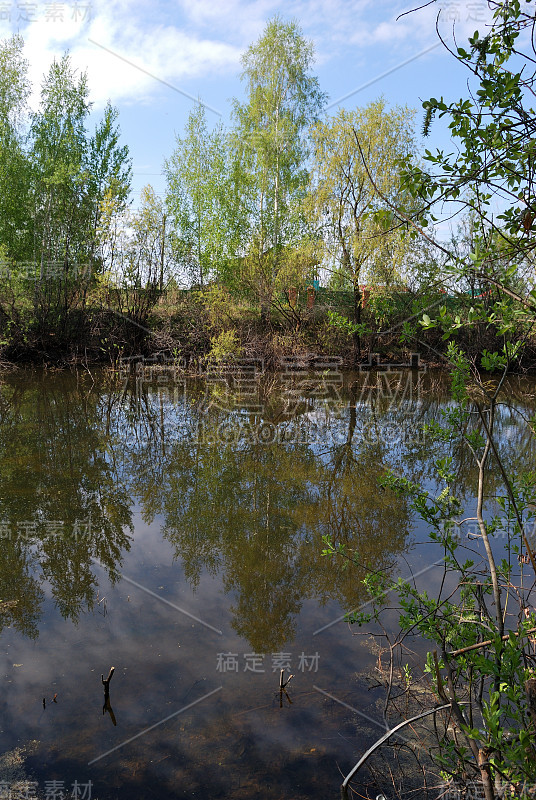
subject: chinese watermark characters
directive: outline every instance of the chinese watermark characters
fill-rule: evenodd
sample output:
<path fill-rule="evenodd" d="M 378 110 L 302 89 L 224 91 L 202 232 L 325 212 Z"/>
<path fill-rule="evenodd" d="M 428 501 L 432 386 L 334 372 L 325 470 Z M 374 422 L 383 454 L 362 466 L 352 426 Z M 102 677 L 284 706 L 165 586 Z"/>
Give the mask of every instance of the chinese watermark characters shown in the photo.
<path fill-rule="evenodd" d="M 71 538 L 75 540 L 91 538 L 92 528 L 91 516 L 84 520 L 77 520 L 69 524 L 60 520 L 22 520 L 15 523 L 0 519 L 0 540 L 18 540 L 28 542 L 42 541 L 58 537 L 65 538 Z"/>
<path fill-rule="evenodd" d="M 92 781 L 80 782 L 76 780 L 70 784 L 60 780 L 47 780 L 41 788 L 37 781 L 23 781 L 11 782 L 0 781 L 0 800 L 35 800 L 39 797 L 45 800 L 92 800 Z"/>
<path fill-rule="evenodd" d="M 42 21 L 49 24 L 69 22 L 86 23 L 91 19 L 92 3 L 74 2 L 39 2 L 35 0 L 15 0 L 15 2 L 0 2 L 0 22 L 10 22 L 16 25 L 23 25 L 38 21 Z"/>
<path fill-rule="evenodd" d="M 219 652 L 217 656 L 216 670 L 223 673 L 232 672 L 252 672 L 258 674 L 263 674 L 267 672 L 279 672 L 283 669 L 291 669 L 292 656 L 290 652 L 271 653 L 269 657 L 265 654 L 249 653 L 244 654 L 240 657 L 238 653 L 228 652 Z M 298 658 L 297 670 L 303 672 L 317 672 L 319 664 L 319 652 L 307 656 L 303 651 Z"/>

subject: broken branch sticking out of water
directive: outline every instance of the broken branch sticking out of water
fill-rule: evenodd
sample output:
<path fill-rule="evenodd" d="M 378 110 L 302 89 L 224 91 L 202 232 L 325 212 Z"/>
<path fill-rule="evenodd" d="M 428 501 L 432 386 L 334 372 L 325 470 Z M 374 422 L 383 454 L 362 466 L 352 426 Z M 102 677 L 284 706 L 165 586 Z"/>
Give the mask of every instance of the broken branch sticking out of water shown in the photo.
<path fill-rule="evenodd" d="M 114 665 L 110 669 L 109 673 L 107 678 L 105 680 L 103 674 L 101 674 L 101 679 L 102 683 L 104 686 L 105 695 L 109 695 L 109 685 L 110 681 L 113 676 L 115 669 Z"/>
<path fill-rule="evenodd" d="M 280 709 L 283 705 L 283 693 L 284 693 L 289 704 L 293 704 L 286 690 L 286 687 L 290 681 L 294 676 L 291 674 L 285 682 L 284 677 L 285 670 L 283 667 L 280 672 L 280 681 L 279 685 L 280 691 Z"/>
<path fill-rule="evenodd" d="M 116 721 L 115 716 L 113 710 L 111 706 L 109 690 L 109 685 L 115 671 L 115 667 L 111 666 L 110 670 L 107 678 L 105 680 L 103 674 L 101 674 L 101 680 L 104 687 L 104 696 L 103 715 L 107 712 L 109 713 L 113 724 L 116 726 Z"/>
<path fill-rule="evenodd" d="M 291 674 L 288 679 L 284 682 L 284 676 L 285 670 L 283 667 L 280 672 L 280 690 L 282 690 L 286 688 L 286 687 L 294 676 Z"/>

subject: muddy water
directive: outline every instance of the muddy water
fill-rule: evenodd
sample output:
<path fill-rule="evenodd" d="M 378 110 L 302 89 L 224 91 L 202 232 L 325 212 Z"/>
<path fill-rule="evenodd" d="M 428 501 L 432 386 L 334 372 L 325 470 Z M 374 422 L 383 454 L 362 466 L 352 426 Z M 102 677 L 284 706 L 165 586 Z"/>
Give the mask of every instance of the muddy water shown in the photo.
<path fill-rule="evenodd" d="M 341 778 L 382 731 L 382 691 L 374 677 L 377 655 L 373 641 L 356 633 L 342 617 L 365 601 L 361 569 L 322 555 L 326 535 L 359 554 L 360 564 L 398 576 L 421 570 L 423 584 L 434 582 L 433 553 L 418 543 L 425 537 L 403 499 L 378 489 L 377 479 L 388 467 L 434 487 L 433 460 L 439 455 L 419 429 L 450 403 L 445 382 L 439 375 L 395 369 L 351 375 L 325 370 L 307 375 L 292 369 L 278 376 L 216 373 L 194 383 L 166 370 L 144 369 L 134 381 L 120 375 L 19 373 L 5 375 L 0 385 L 0 600 L 9 602 L 1 609 L 0 797 L 87 798 L 257 798 L 295 800 L 337 797 Z M 534 462 L 529 438 L 508 406 L 503 406 L 497 424 L 505 458 L 513 468 Z M 453 451 L 458 493 L 470 502 L 476 477 L 465 452 Z M 531 410 L 531 384 L 510 386 L 512 404 Z M 284 693 L 279 690 L 281 668 L 293 676 Z M 102 682 L 114 666 L 107 697 Z"/>

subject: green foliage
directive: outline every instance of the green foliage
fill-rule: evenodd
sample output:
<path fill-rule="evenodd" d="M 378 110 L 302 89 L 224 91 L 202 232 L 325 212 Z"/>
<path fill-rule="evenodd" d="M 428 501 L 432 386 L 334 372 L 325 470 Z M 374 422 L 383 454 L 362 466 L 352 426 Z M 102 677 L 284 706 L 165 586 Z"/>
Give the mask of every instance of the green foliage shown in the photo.
<path fill-rule="evenodd" d="M 516 2 L 493 4 L 492 23 L 484 36 L 476 30 L 466 46 L 457 48 L 456 59 L 470 70 L 470 97 L 454 101 L 432 98 L 424 102 L 426 133 L 435 115 L 446 120 L 455 145 L 450 152 L 425 150 L 424 166 L 408 154 L 401 162 L 401 186 L 414 197 L 425 200 L 432 210 L 437 206 L 456 215 L 466 213 L 464 243 L 461 247 L 460 229 L 457 242 L 442 250 L 446 257 L 445 270 L 460 292 L 468 286 L 471 296 L 471 308 L 467 314 L 452 318 L 447 314 L 442 322 L 445 339 L 461 328 L 482 323 L 491 327 L 510 344 L 523 341 L 532 329 L 536 307 L 531 295 L 533 284 L 532 230 L 536 214 L 534 176 L 534 145 L 532 87 L 535 75 L 533 47 L 525 33 L 532 28 L 534 19 L 531 7 Z M 500 366 L 496 359 L 489 362 L 491 369 Z M 423 319 L 424 328 L 430 328 L 432 321 Z"/>
<path fill-rule="evenodd" d="M 316 125 L 312 132 L 313 153 L 314 157 L 307 208 L 312 223 L 319 228 L 323 238 L 324 254 L 333 269 L 340 267 L 346 271 L 352 287 L 362 277 L 389 282 L 401 274 L 403 262 L 408 250 L 399 231 L 390 231 L 389 209 L 379 198 L 371 181 L 393 202 L 400 201 L 398 176 L 392 168 L 396 157 L 402 158 L 416 149 L 412 128 L 413 112 L 403 107 L 388 109 L 385 102 L 381 99 L 364 108 L 353 111 L 340 110 L 336 116 Z M 377 234 L 387 232 L 384 236 Z"/>
<path fill-rule="evenodd" d="M 235 330 L 224 330 L 210 338 L 210 342 L 211 348 L 208 357 L 209 363 L 216 364 L 220 364 L 233 359 L 240 355 L 242 349 Z"/>
<path fill-rule="evenodd" d="M 407 313 L 407 307 L 400 302 L 400 294 L 397 295 L 396 287 L 391 287 L 371 291 L 367 306 L 367 312 L 373 318 L 376 329 L 380 330 L 392 323 L 401 309 Z"/>
<path fill-rule="evenodd" d="M 360 337 L 371 331 L 365 323 L 356 323 L 352 322 L 342 315 L 335 311 L 329 310 L 327 313 L 328 319 L 331 325 L 349 335 L 353 335 L 357 333 Z"/>
<path fill-rule="evenodd" d="M 227 278 L 227 266 L 236 245 L 237 223 L 233 202 L 231 155 L 228 136 L 220 125 L 210 131 L 207 126 L 204 107 L 200 102 L 189 114 L 184 138 L 177 137 L 174 152 L 164 165 L 167 182 L 167 207 L 170 214 L 173 231 L 173 246 L 175 258 L 191 281 L 202 286 L 206 280 L 214 277 Z"/>
<path fill-rule="evenodd" d="M 273 296 L 279 275 L 285 263 L 285 254 L 303 245 L 306 235 L 302 207 L 302 200 L 308 180 L 306 161 L 308 153 L 307 130 L 317 120 L 326 97 L 320 90 L 317 79 L 310 72 L 314 55 L 312 43 L 305 40 L 296 22 L 285 23 L 277 17 L 269 21 L 261 38 L 247 50 L 242 59 L 242 78 L 246 85 L 247 99 L 244 103 L 234 102 L 236 126 L 233 132 L 235 189 L 239 202 L 239 216 L 244 224 L 242 239 L 246 257 L 240 263 L 240 279 L 258 295 L 264 317 Z"/>
<path fill-rule="evenodd" d="M 0 42 L 0 241 L 7 249 L 7 254 L 12 258 L 24 258 L 19 251 L 21 243 L 21 234 L 27 221 L 30 178 L 29 166 L 24 149 L 24 120 L 27 114 L 27 101 L 30 91 L 30 84 L 28 78 L 28 62 L 23 56 L 23 39 L 18 35 L 14 35 L 11 39 Z"/>
<path fill-rule="evenodd" d="M 83 306 L 95 275 L 103 267 L 99 250 L 99 234 L 104 197 L 115 198 L 119 207 L 124 209 L 130 186 L 130 165 L 127 148 L 119 145 L 116 110 L 108 105 L 93 135 L 89 135 L 87 125 L 91 108 L 85 74 L 77 75 L 67 55 L 52 64 L 42 84 L 40 108 L 30 116 L 25 106 L 30 87 L 27 77 L 28 64 L 22 57 L 23 40 L 16 36 L 0 45 L 0 243 L 11 267 L 2 276 L 3 290 L 0 302 L 9 334 L 6 344 L 24 343 L 50 332 L 69 334 L 68 317 L 73 308 Z M 27 117 L 30 123 L 28 132 L 22 126 Z"/>
<path fill-rule="evenodd" d="M 414 130 L 414 112 L 406 107 L 388 107 L 382 97 L 366 106 L 320 119 L 326 98 L 312 72 L 315 50 L 296 23 L 274 17 L 242 57 L 244 101 L 234 100 L 233 127 L 209 129 L 202 104 L 195 105 L 166 165 L 167 191 L 165 207 L 148 187 L 136 212 L 128 211 L 131 170 L 127 147 L 121 145 L 116 110 L 108 105 L 92 134 L 87 130 L 91 107 L 86 75 L 75 70 L 68 55 L 54 62 L 43 80 L 40 109 L 31 115 L 26 107 L 31 85 L 19 35 L 0 43 L 0 243 L 14 266 L 3 307 L 13 330 L 26 318 L 27 302 L 34 304 L 32 325 L 37 335 L 61 328 L 72 309 L 84 308 L 89 298 L 110 305 L 115 295 L 118 310 L 144 319 L 169 281 L 202 287 L 214 281 L 260 307 L 261 319 L 267 322 L 271 305 L 296 331 L 304 320 L 285 303 L 289 286 L 301 287 L 320 266 L 331 271 L 331 286 L 354 293 L 352 308 L 336 307 L 328 314 L 336 336 L 352 336 L 356 356 L 363 336 L 399 325 L 402 344 L 413 343 L 424 330 L 431 345 L 456 339 L 461 352 L 447 351 L 464 383 L 459 356 L 471 339 L 479 353 L 478 366 L 493 373 L 513 367 L 532 336 L 536 303 L 532 238 L 536 217 L 531 89 L 536 72 L 526 34 L 534 18 L 519 2 L 494 5 L 493 23 L 485 36 L 476 32 L 454 55 L 471 70 L 472 96 L 454 101 L 434 97 L 424 102 L 424 134 L 430 133 L 435 117 L 447 121 L 456 148 L 449 152 L 427 150 L 421 160 Z M 451 243 L 435 251 L 431 226 L 449 204 L 455 216 L 465 210 L 465 216 Z M 363 304 L 362 283 L 375 288 Z M 488 342 L 495 332 L 501 339 L 495 347 Z"/>
<path fill-rule="evenodd" d="M 467 392 L 470 381 L 470 365 L 468 359 L 459 346 L 450 341 L 448 344 L 447 356 L 451 366 L 452 388 L 452 392 L 455 399 L 459 402 L 462 407 L 468 402 L 468 396 Z"/>
<path fill-rule="evenodd" d="M 207 318 L 207 326 L 213 331 L 220 331 L 232 326 L 238 315 L 238 309 L 229 291 L 220 286 L 213 284 L 195 293 L 195 299 L 200 305 Z"/>

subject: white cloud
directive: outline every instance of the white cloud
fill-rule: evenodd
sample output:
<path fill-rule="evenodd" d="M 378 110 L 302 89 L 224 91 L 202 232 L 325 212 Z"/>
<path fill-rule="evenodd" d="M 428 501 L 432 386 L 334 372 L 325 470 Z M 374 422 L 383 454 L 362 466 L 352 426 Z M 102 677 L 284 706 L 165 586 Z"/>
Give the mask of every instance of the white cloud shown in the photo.
<path fill-rule="evenodd" d="M 242 48 L 258 38 L 267 20 L 276 13 L 281 12 L 287 17 L 289 13 L 289 4 L 283 5 L 281 0 L 228 0 L 221 2 L 210 0 L 179 0 L 183 12 L 193 26 L 209 26 L 212 30 L 215 26 L 231 40 L 240 43 Z"/>
<path fill-rule="evenodd" d="M 32 106 L 36 104 L 40 83 L 54 57 L 58 58 L 69 48 L 73 64 L 80 70 L 87 70 L 91 97 L 98 109 L 109 99 L 114 103 L 148 104 L 161 94 L 163 81 L 197 97 L 196 80 L 200 86 L 205 78 L 234 78 L 240 70 L 239 57 L 248 45 L 257 39 L 269 18 L 277 13 L 286 19 L 295 17 L 316 44 L 318 64 L 347 60 L 353 67 L 367 59 L 373 48 L 403 60 L 435 41 L 435 20 L 439 7 L 443 6 L 444 30 L 452 29 L 452 14 L 458 15 L 457 32 L 461 42 L 477 27 L 484 27 L 473 16 L 488 17 L 485 0 L 446 0 L 396 20 L 397 15 L 406 9 L 399 2 L 362 0 L 258 0 L 160 0 L 150 7 L 138 0 L 88 0 L 90 19 L 73 18 L 73 6 L 61 3 L 65 19 L 47 20 L 45 0 L 37 0 L 38 18 L 22 28 L 35 91 Z M 14 19 L 0 21 L 0 36 L 10 35 L 16 25 Z"/>
<path fill-rule="evenodd" d="M 148 18 L 146 5 L 144 10 L 122 0 L 107 2 L 98 0 L 91 5 L 91 17 L 88 21 L 74 20 L 66 13 L 63 20 L 47 21 L 43 13 L 21 30 L 25 43 L 25 53 L 30 62 L 30 77 L 34 86 L 33 108 L 37 102 L 41 82 L 54 58 L 58 59 L 69 49 L 73 65 L 81 71 L 87 71 L 91 97 L 97 108 L 102 107 L 109 98 L 113 103 L 124 102 L 148 103 L 163 86 L 158 79 L 196 96 L 195 88 L 191 86 L 192 80 L 226 72 L 233 74 L 237 71 L 240 53 L 238 48 L 217 38 L 201 37 L 174 24 L 162 24 L 156 15 Z M 6 36 L 14 32 L 5 28 L 0 33 Z"/>

